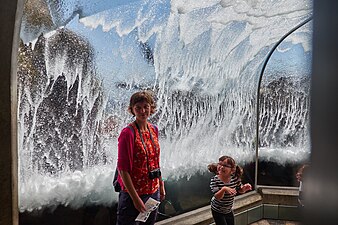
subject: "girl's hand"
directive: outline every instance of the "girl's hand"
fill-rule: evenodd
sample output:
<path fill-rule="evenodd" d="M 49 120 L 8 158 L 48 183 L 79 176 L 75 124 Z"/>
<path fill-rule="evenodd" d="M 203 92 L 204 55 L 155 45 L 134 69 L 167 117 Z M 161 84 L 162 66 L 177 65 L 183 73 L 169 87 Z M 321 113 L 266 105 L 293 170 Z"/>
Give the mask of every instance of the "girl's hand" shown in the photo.
<path fill-rule="evenodd" d="M 237 192 L 236 189 L 235 189 L 228 187 L 224 186 L 223 188 L 222 186 L 222 190 L 226 193 L 230 194 L 231 195 L 236 195 Z"/>
<path fill-rule="evenodd" d="M 242 184 L 241 191 L 244 193 L 248 191 L 253 189 L 252 188 L 251 184 L 247 183 L 243 185 Z"/>
<path fill-rule="evenodd" d="M 144 203 L 143 202 L 140 197 L 137 197 L 134 201 L 133 199 L 133 203 L 135 207 L 138 211 L 142 213 L 146 212 L 146 208 Z"/>

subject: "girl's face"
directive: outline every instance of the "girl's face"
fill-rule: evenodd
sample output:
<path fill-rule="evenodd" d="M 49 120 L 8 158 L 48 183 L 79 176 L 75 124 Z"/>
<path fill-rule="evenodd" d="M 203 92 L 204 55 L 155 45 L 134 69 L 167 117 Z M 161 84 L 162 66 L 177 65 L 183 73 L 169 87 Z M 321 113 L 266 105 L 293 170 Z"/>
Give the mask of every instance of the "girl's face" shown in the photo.
<path fill-rule="evenodd" d="M 235 172 L 235 166 L 230 164 L 227 159 L 223 161 L 219 162 L 218 166 L 218 170 L 219 174 L 224 174 L 226 175 L 231 174 Z"/>
<path fill-rule="evenodd" d="M 297 171 L 296 176 L 298 182 L 302 181 L 302 175 L 299 171 L 298 173 Z"/>
<path fill-rule="evenodd" d="M 134 113 L 137 120 L 141 121 L 145 121 L 149 118 L 151 111 L 151 106 L 148 102 L 144 101 L 136 103 L 132 108 L 133 112 Z"/>

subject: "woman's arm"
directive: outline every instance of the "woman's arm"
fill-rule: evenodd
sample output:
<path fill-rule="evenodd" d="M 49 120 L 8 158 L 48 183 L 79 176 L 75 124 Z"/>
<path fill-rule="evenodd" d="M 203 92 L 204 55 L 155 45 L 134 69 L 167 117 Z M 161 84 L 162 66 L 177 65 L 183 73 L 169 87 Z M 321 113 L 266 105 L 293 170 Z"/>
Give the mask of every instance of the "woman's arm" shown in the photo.
<path fill-rule="evenodd" d="M 166 195 L 164 182 L 162 178 L 163 177 L 159 177 L 160 191 L 160 199 L 161 201 L 165 199 L 165 195 Z M 153 125 L 153 126 L 155 133 L 156 136 L 158 141 L 158 135 L 159 135 L 158 131 L 158 127 L 155 125 Z M 159 150 L 159 154 L 158 158 L 160 158 L 160 152 Z M 157 143 L 158 145 L 159 147 L 159 143 Z"/>
<path fill-rule="evenodd" d="M 166 196 L 164 181 L 163 182 L 162 177 L 158 178 L 160 179 L 160 199 L 161 201 L 165 199 L 165 194 Z"/>
<path fill-rule="evenodd" d="M 121 133 L 118 139 L 118 160 L 117 165 L 120 177 L 122 179 L 123 185 L 128 192 L 131 198 L 136 209 L 140 212 L 145 212 L 146 209 L 144 204 L 140 197 L 138 195 L 132 182 L 132 180 L 129 171 L 133 170 L 132 169 L 133 163 L 133 155 L 134 139 L 134 135 L 132 131 L 128 128 L 124 128 Z"/>
<path fill-rule="evenodd" d="M 136 209 L 140 212 L 145 212 L 146 210 L 146 209 L 145 205 L 137 193 L 131 179 L 129 172 L 121 170 L 119 172 L 122 179 L 124 185 L 133 201 L 133 203 Z"/>

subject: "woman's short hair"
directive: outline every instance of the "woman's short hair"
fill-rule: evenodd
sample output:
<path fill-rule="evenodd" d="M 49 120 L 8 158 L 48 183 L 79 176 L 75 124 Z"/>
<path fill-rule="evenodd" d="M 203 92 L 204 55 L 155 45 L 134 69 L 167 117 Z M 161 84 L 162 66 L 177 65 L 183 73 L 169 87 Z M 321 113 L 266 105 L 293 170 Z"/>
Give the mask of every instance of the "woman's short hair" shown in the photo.
<path fill-rule="evenodd" d="M 135 93 L 131 96 L 130 101 L 128 108 L 128 112 L 135 116 L 135 115 L 132 109 L 135 104 L 140 102 L 144 102 L 144 101 L 150 104 L 151 108 L 150 114 L 151 114 L 155 113 L 156 109 L 156 103 L 154 100 L 153 95 L 151 91 L 145 90 L 147 91 L 140 91 Z"/>

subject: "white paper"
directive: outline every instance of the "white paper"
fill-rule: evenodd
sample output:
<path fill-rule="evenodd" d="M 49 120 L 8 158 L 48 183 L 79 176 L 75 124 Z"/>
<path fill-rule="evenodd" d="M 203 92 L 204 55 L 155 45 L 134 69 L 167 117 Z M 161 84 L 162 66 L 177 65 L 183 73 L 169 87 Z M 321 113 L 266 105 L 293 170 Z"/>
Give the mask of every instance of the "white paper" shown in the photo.
<path fill-rule="evenodd" d="M 136 221 L 145 222 L 148 218 L 151 212 L 155 210 L 156 210 L 160 203 L 160 202 L 150 197 L 146 202 L 145 204 L 146 210 L 147 211 L 143 213 L 139 213 L 139 214 L 135 220 Z"/>

